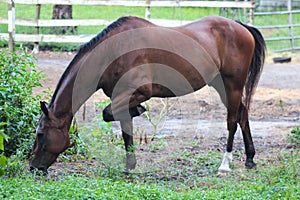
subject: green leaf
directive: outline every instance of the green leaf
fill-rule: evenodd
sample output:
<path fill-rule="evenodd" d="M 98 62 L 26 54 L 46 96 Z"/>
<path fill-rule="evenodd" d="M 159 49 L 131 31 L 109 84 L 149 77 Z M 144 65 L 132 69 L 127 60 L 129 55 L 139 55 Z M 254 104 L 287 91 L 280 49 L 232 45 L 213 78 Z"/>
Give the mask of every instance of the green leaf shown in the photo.
<path fill-rule="evenodd" d="M 6 156 L 2 155 L 1 157 L 0 155 L 0 167 L 4 167 L 7 163 L 7 159 Z"/>
<path fill-rule="evenodd" d="M 0 151 L 4 151 L 4 140 L 1 134 L 0 136 Z"/>

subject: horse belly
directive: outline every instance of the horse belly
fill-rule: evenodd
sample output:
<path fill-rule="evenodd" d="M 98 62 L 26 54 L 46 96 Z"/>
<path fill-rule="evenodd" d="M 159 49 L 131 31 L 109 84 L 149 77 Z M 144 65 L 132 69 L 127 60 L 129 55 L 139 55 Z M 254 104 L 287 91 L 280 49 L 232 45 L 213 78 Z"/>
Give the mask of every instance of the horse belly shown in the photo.
<path fill-rule="evenodd" d="M 155 97 L 169 97 L 182 96 L 187 94 L 192 93 L 200 89 L 206 85 L 206 84 L 203 78 L 199 75 L 195 74 L 188 76 L 185 74 L 171 68 L 163 68 L 165 69 L 160 69 L 153 80 L 152 87 L 152 96 Z"/>

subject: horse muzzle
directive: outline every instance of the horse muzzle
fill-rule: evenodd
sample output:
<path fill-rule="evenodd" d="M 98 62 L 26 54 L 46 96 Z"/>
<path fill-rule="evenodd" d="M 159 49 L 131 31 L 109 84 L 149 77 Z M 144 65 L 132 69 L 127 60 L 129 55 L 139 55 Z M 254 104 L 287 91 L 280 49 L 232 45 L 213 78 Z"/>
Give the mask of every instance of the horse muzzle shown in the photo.
<path fill-rule="evenodd" d="M 30 172 L 34 173 L 35 172 L 37 171 L 35 170 L 41 171 L 43 175 L 47 175 L 48 174 L 47 167 L 43 165 L 37 167 L 32 165 L 31 163 L 30 165 L 30 169 L 29 167 Z"/>

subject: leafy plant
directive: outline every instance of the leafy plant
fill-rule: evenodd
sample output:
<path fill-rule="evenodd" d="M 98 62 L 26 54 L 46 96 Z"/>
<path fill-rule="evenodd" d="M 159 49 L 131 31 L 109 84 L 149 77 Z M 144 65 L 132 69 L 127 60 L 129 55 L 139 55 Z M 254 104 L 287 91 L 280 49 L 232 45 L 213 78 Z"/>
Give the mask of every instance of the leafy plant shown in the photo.
<path fill-rule="evenodd" d="M 165 147 L 166 147 L 167 144 L 165 140 L 163 139 L 165 138 L 160 138 L 159 140 L 154 143 L 151 143 L 149 146 L 150 151 L 154 151 L 162 149 Z"/>
<path fill-rule="evenodd" d="M 94 122 L 89 124 L 85 124 L 84 126 L 80 128 L 80 133 L 84 142 L 89 145 L 89 161 L 93 160 L 97 162 L 101 166 L 105 169 L 100 172 L 102 174 L 106 172 L 111 177 L 115 177 L 117 174 L 122 173 L 124 166 L 125 153 L 124 149 L 124 144 L 122 138 L 118 136 L 118 134 L 113 131 L 112 122 L 104 122 L 102 116 L 102 111 L 110 102 L 110 100 L 97 103 L 96 104 L 100 111 L 100 114 L 96 117 Z"/>
<path fill-rule="evenodd" d="M 298 126 L 297 126 L 293 128 L 288 136 L 288 137 L 289 142 L 291 142 L 293 146 L 298 147 L 300 147 L 300 127 Z"/>
<path fill-rule="evenodd" d="M 0 176 L 4 174 L 5 172 L 4 167 L 5 167 L 7 163 L 7 159 L 5 155 L 3 155 L 4 147 L 4 141 L 6 141 L 10 138 L 5 134 L 4 135 L 4 131 L 1 127 L 6 124 L 3 122 L 1 122 L 0 125 Z"/>
<path fill-rule="evenodd" d="M 17 52 L 12 52 L 7 49 L 1 49 L 0 52 L 0 123 L 6 123 L 1 127 L 3 133 L 11 139 L 5 141 L 5 155 L 10 155 L 15 154 L 18 149 L 25 154 L 24 155 L 28 154 L 34 140 L 34 132 L 40 111 L 39 105 L 40 95 L 33 96 L 33 92 L 34 88 L 42 86 L 40 81 L 43 77 L 42 73 L 37 71 L 37 67 L 34 62 L 34 58 L 32 55 L 28 54 L 26 50 L 20 48 Z"/>
<path fill-rule="evenodd" d="M 110 122 L 105 122 L 103 119 L 102 113 L 103 109 L 111 103 L 111 102 L 112 101 L 109 100 L 105 101 L 97 102 L 96 105 L 100 110 L 101 111 L 99 115 L 98 114 L 98 119 L 101 119 L 96 123 L 98 123 L 99 131 L 112 135 L 113 134 L 112 127 L 112 123 Z"/>
<path fill-rule="evenodd" d="M 70 146 L 60 157 L 69 159 L 76 160 L 83 158 L 84 158 L 89 155 L 89 151 L 86 145 L 82 139 L 79 134 L 78 126 L 76 120 L 76 118 L 74 118 L 71 125 L 69 130 L 70 144 L 71 144 Z"/>

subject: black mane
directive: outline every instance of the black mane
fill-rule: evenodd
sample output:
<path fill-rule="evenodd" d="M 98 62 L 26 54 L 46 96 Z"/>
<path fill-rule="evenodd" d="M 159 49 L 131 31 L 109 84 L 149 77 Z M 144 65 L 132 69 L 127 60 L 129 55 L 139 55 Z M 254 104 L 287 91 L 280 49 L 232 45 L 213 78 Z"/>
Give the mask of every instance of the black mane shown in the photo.
<path fill-rule="evenodd" d="M 61 86 L 63 81 L 68 74 L 70 70 L 73 66 L 82 56 L 82 55 L 91 50 L 100 42 L 101 42 L 105 35 L 112 31 L 115 28 L 120 26 L 123 22 L 127 21 L 130 17 L 121 17 L 112 23 L 94 37 L 88 42 L 80 46 L 75 56 L 68 66 L 66 70 L 65 70 L 58 83 L 49 105 L 49 107 L 52 105 L 57 95 L 58 91 Z"/>

